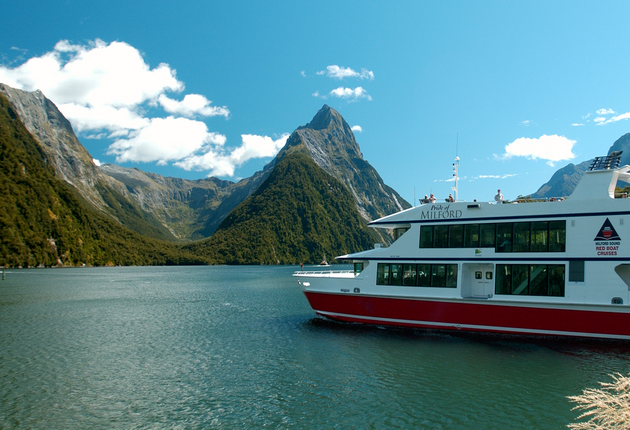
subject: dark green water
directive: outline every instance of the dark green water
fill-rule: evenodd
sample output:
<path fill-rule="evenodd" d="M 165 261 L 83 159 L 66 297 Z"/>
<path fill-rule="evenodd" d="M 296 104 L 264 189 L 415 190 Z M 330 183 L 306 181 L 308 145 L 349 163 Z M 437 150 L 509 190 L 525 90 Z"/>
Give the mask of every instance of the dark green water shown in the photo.
<path fill-rule="evenodd" d="M 239 428 L 362 429 L 366 428 L 489 429 L 561 429 L 578 417 L 566 396 L 581 394 L 583 388 L 596 387 L 613 372 L 630 373 L 630 342 L 564 341 L 494 336 L 474 336 L 332 323 L 316 318 L 292 277 L 293 267 L 162 267 L 154 268 L 116 268 L 11 270 L 0 284 L 0 428 Z"/>

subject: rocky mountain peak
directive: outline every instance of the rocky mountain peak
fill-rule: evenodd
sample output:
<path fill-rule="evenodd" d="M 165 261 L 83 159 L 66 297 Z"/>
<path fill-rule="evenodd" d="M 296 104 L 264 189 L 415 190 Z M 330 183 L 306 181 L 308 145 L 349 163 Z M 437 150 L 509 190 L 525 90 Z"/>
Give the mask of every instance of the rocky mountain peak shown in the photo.
<path fill-rule="evenodd" d="M 278 156 L 278 160 L 294 148 L 302 147 L 306 149 L 316 164 L 329 174 L 346 185 L 353 195 L 357 208 L 365 220 L 369 221 L 410 207 L 409 203 L 404 200 L 396 191 L 385 185 L 375 169 L 365 161 L 351 128 L 339 112 L 325 104 L 307 125 L 302 126 L 295 130 L 288 140 L 284 148 Z"/>

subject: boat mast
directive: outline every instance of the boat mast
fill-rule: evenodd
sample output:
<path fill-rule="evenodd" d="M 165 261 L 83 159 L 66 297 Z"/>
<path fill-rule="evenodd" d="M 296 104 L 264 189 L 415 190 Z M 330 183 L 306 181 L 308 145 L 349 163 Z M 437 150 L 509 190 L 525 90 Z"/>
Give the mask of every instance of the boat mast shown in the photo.
<path fill-rule="evenodd" d="M 457 156 L 458 150 L 458 133 L 457 135 L 456 150 L 456 154 L 455 161 L 453 164 L 453 175 L 455 179 L 455 187 L 450 188 L 454 191 L 454 200 L 458 202 L 458 178 L 459 180 L 458 172 L 459 162 L 460 158 Z"/>

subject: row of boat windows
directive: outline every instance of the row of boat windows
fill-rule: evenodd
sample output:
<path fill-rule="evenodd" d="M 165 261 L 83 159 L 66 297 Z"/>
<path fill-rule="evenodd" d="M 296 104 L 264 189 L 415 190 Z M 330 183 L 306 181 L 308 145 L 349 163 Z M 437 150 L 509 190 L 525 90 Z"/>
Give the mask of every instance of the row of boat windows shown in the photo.
<path fill-rule="evenodd" d="M 517 264 L 497 264 L 496 269 L 496 281 L 495 288 L 496 294 L 519 295 L 550 296 L 564 296 L 565 292 L 565 265 Z"/>
<path fill-rule="evenodd" d="M 497 264 L 496 272 L 495 294 L 510 295 L 560 296 L 565 295 L 565 265 L 524 264 Z M 379 263 L 377 267 L 377 285 L 409 286 L 457 288 L 458 264 L 413 264 Z M 486 280 L 492 280 L 492 272 L 486 272 Z M 481 280 L 481 272 L 474 272 L 477 280 Z"/>
<path fill-rule="evenodd" d="M 470 224 L 435 225 L 421 226 L 420 239 L 420 248 L 473 248 L 494 247 L 497 252 L 564 252 L 566 245 L 566 220 L 556 221 L 518 222 L 502 223 Z"/>
<path fill-rule="evenodd" d="M 432 287 L 456 288 L 457 284 L 458 264 L 399 264 L 379 263 L 377 267 L 377 285 L 413 286 Z"/>

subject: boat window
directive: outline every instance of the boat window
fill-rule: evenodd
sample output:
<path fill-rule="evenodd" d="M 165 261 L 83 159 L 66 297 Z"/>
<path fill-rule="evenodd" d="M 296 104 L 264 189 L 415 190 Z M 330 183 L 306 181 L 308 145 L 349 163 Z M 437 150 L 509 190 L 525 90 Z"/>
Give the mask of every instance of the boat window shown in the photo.
<path fill-rule="evenodd" d="M 528 252 L 530 249 L 530 222 L 515 222 L 514 225 L 514 233 L 513 252 Z"/>
<path fill-rule="evenodd" d="M 357 275 L 361 273 L 363 271 L 364 267 L 364 263 L 362 262 L 354 262 L 354 274 Z"/>
<path fill-rule="evenodd" d="M 414 264 L 404 264 L 403 267 L 403 285 L 406 286 L 415 286 L 416 284 L 416 265 Z"/>
<path fill-rule="evenodd" d="M 497 264 L 496 269 L 496 275 L 495 294 L 511 294 L 512 290 L 512 270 L 511 272 L 512 265 L 507 265 Z"/>
<path fill-rule="evenodd" d="M 432 265 L 431 278 L 431 287 L 441 287 L 446 285 L 446 266 L 439 264 Z"/>
<path fill-rule="evenodd" d="M 394 231 L 394 241 L 398 240 L 405 232 L 409 230 L 409 227 L 406 227 L 402 228 L 395 228 Z"/>
<path fill-rule="evenodd" d="M 479 240 L 480 238 L 479 233 L 480 229 L 479 224 L 468 224 L 464 226 L 464 247 L 469 248 L 479 247 Z"/>
<path fill-rule="evenodd" d="M 399 285 L 408 286 L 457 288 L 458 264 L 437 264 L 433 265 L 429 264 L 399 264 L 379 263 L 377 267 L 377 285 Z"/>
<path fill-rule="evenodd" d="M 529 292 L 529 265 L 512 265 L 512 290 L 511 294 L 518 295 L 527 295 Z"/>
<path fill-rule="evenodd" d="M 565 252 L 566 232 L 566 221 L 562 221 L 555 221 L 549 222 L 549 251 L 554 252 Z"/>
<path fill-rule="evenodd" d="M 463 239 L 464 225 L 460 224 L 449 225 L 449 248 L 459 248 L 463 247 Z"/>
<path fill-rule="evenodd" d="M 494 247 L 496 252 L 564 252 L 566 247 L 566 220 L 551 221 L 475 224 L 460 224 L 425 226 L 421 226 L 420 237 L 420 248 L 457 248 Z"/>
<path fill-rule="evenodd" d="M 426 287 L 430 286 L 430 279 L 431 265 L 427 264 L 417 264 L 417 285 L 419 286 Z"/>
<path fill-rule="evenodd" d="M 432 248 L 433 246 L 433 226 L 421 226 L 420 243 L 420 247 L 423 248 Z"/>
<path fill-rule="evenodd" d="M 496 268 L 495 294 L 514 295 L 557 296 L 565 296 L 565 265 L 530 265 L 524 264 L 504 265 L 498 264 Z"/>
<path fill-rule="evenodd" d="M 481 224 L 480 229 L 480 247 L 495 247 L 495 235 L 496 237 L 495 231 L 496 225 L 493 223 L 489 224 Z"/>
<path fill-rule="evenodd" d="M 456 288 L 457 286 L 458 265 L 456 264 L 448 264 L 450 265 L 446 265 L 446 280 L 445 287 L 448 288 Z"/>
<path fill-rule="evenodd" d="M 531 222 L 531 252 L 544 252 L 548 250 L 548 222 Z"/>
<path fill-rule="evenodd" d="M 475 279 L 477 280 L 481 280 L 482 278 L 482 272 L 480 271 L 476 271 L 475 274 Z"/>
<path fill-rule="evenodd" d="M 548 294 L 547 287 L 548 289 L 548 276 L 547 265 L 530 265 L 530 279 L 529 294 L 532 295 L 543 296 Z"/>
<path fill-rule="evenodd" d="M 378 264 L 377 271 L 377 284 L 380 285 L 388 285 L 389 283 L 389 268 L 390 268 L 389 264 Z"/>
<path fill-rule="evenodd" d="M 402 264 L 391 264 L 391 274 L 390 285 L 401 285 L 402 283 Z"/>
<path fill-rule="evenodd" d="M 446 248 L 448 245 L 448 235 L 449 225 L 435 225 L 434 228 L 434 238 L 433 248 Z"/>
<path fill-rule="evenodd" d="M 569 282 L 584 282 L 585 278 L 585 264 L 584 260 L 571 260 L 569 263 Z"/>
<path fill-rule="evenodd" d="M 512 223 L 501 223 L 497 224 L 496 231 L 496 252 L 512 252 Z"/>

